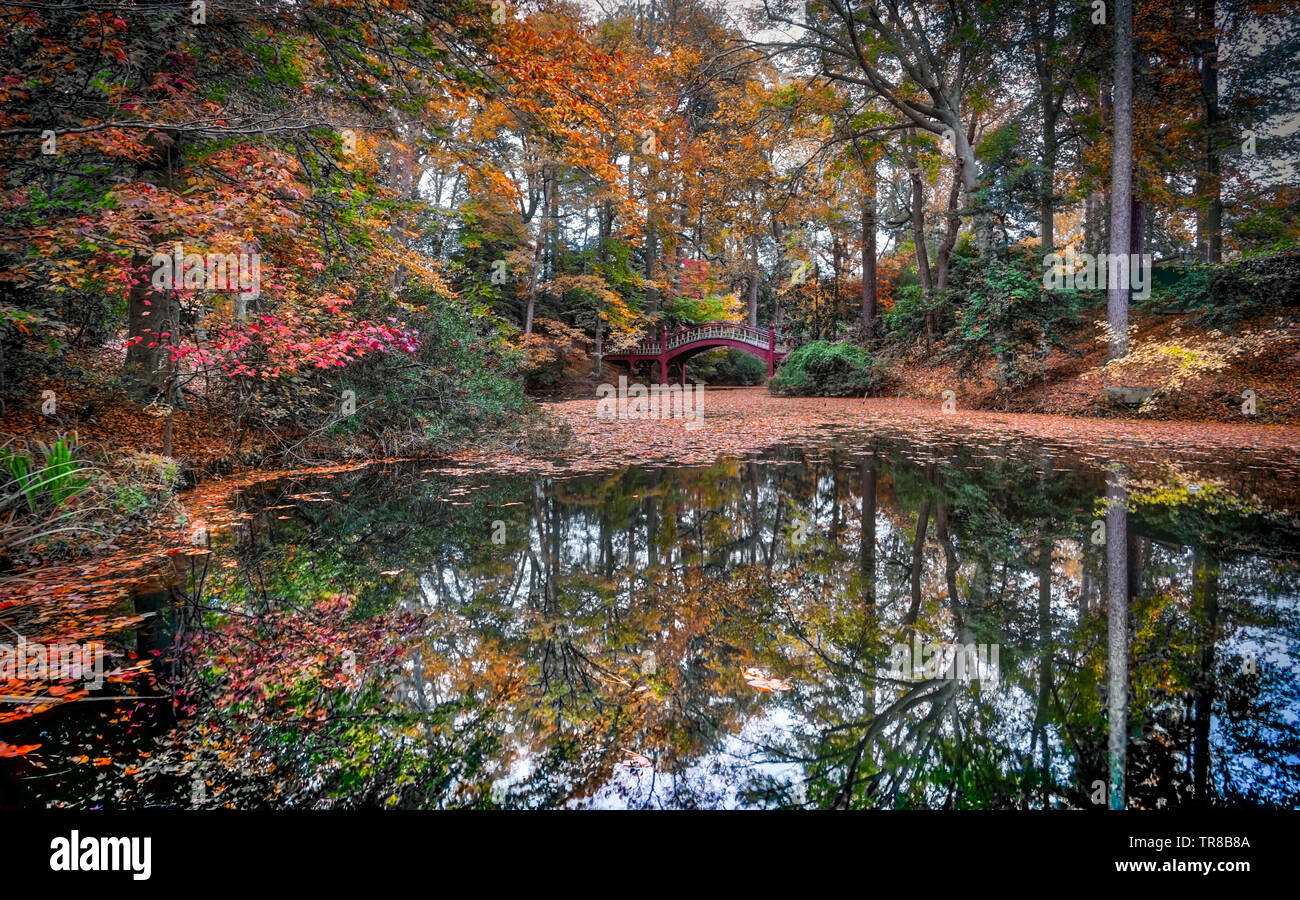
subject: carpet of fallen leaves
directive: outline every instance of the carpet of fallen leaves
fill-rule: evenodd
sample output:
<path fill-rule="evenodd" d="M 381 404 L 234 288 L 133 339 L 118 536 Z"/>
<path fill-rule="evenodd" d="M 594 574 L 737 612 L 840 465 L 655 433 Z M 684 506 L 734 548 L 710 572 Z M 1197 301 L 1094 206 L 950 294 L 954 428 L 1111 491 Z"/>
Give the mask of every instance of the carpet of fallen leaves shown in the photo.
<path fill-rule="evenodd" d="M 157 407 L 143 407 L 128 391 L 87 384 L 67 384 L 53 379 L 36 383 L 31 403 L 10 403 L 0 423 L 0 440 L 38 439 L 50 444 L 59 435 L 74 435 L 82 458 L 113 457 L 128 452 L 163 453 L 168 413 Z M 251 458 L 266 450 L 266 442 L 253 432 L 242 443 L 238 440 L 231 415 L 200 408 L 176 410 L 173 415 L 172 456 L 201 468 L 228 459 L 238 443 L 241 454 Z M 57 399 L 56 414 L 48 416 L 41 414 L 40 391 L 53 390 Z"/>
<path fill-rule="evenodd" d="M 905 360 L 891 364 L 892 379 L 885 391 L 888 396 L 939 401 L 944 390 L 952 390 L 965 408 L 1084 417 L 1115 418 L 1136 417 L 1140 414 L 1108 405 L 1104 397 L 1106 385 L 1157 384 L 1160 372 L 1120 377 L 1105 371 L 1105 345 L 1098 323 L 1082 323 L 1069 332 L 1062 346 L 1055 347 L 1020 386 L 1000 386 L 996 380 L 997 364 L 991 357 L 978 364 L 963 365 L 944 353 L 949 347 L 937 344 L 928 353 L 918 345 Z M 1140 413 L 1142 421 L 1239 423 L 1243 389 L 1254 390 L 1258 400 L 1256 422 L 1275 424 L 1300 423 L 1300 326 L 1284 327 L 1262 355 L 1235 359 L 1227 369 L 1196 376 L 1175 393 L 1163 399 L 1157 409 Z M 1134 309 L 1132 341 L 1159 344 L 1178 340 L 1203 341 L 1207 336 L 1192 314 L 1159 314 Z M 1274 310 L 1242 321 L 1233 331 L 1245 329 L 1261 332 L 1279 328 Z"/>
<path fill-rule="evenodd" d="M 953 437 L 980 441 L 1022 439 L 1073 448 L 1097 459 L 1137 462 L 1157 454 L 1174 454 L 1189 461 L 1232 459 L 1244 466 L 1266 465 L 1284 479 L 1298 477 L 1293 460 L 1300 445 L 1300 426 L 1199 423 L 1078 418 L 962 409 L 959 402 L 954 413 L 944 413 L 941 401 L 885 398 L 777 398 L 758 388 L 708 389 L 703 400 L 703 426 L 691 429 L 683 419 L 598 420 L 595 399 L 558 401 L 544 405 L 549 417 L 571 430 L 574 438 L 562 457 L 538 455 L 521 446 L 516 453 L 470 449 L 451 455 L 444 471 L 482 470 L 556 473 L 594 471 L 651 462 L 680 465 L 708 465 L 720 455 L 753 453 L 778 444 L 836 431 L 843 431 L 851 448 L 854 438 L 874 433 L 903 436 L 923 443 Z"/>

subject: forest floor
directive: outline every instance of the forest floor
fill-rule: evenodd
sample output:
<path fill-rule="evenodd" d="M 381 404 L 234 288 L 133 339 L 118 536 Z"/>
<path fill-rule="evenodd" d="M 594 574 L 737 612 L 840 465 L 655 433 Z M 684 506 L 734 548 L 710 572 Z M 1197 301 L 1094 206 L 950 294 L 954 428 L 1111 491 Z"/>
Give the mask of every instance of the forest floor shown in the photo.
<path fill-rule="evenodd" d="M 1156 314 L 1136 309 L 1132 316 L 1132 345 L 1151 348 L 1149 365 L 1132 367 L 1121 375 L 1105 369 L 1106 351 L 1102 330 L 1096 323 L 1080 324 L 1041 360 L 1029 363 L 1019 385 L 1000 385 L 996 360 L 958 360 L 942 346 L 917 347 L 892 369 L 893 378 L 885 391 L 886 395 L 939 401 L 945 390 L 952 390 L 959 404 L 968 408 L 1085 417 L 1200 422 L 1300 423 L 1300 324 L 1275 312 L 1262 312 L 1240 321 L 1224 334 L 1199 326 L 1193 314 Z M 1106 386 L 1160 386 L 1182 376 L 1187 379 L 1159 396 L 1150 408 L 1117 407 L 1107 401 Z M 1244 391 L 1254 391 L 1255 411 L 1250 417 L 1243 414 Z M 1256 345 L 1236 356 L 1232 351 L 1243 348 L 1243 335 L 1261 335 Z"/>
<path fill-rule="evenodd" d="M 940 402 L 950 389 L 960 409 L 1031 413 L 1092 419 L 1216 423 L 1300 424 L 1300 323 L 1289 310 L 1265 310 L 1244 318 L 1223 333 L 1202 326 L 1194 313 L 1154 313 L 1141 309 L 1132 311 L 1132 346 L 1145 348 L 1146 364 L 1131 364 L 1121 372 L 1106 368 L 1106 348 L 1099 322 L 1083 322 L 1036 347 L 1021 342 L 1022 355 L 1013 361 L 1022 371 L 1015 384 L 999 383 L 999 362 L 991 356 L 971 357 L 953 345 L 939 341 L 927 347 L 922 340 L 904 351 L 888 344 L 881 352 L 888 376 L 880 397 Z M 614 385 L 628 370 L 619 364 L 605 364 L 599 376 L 591 373 L 588 358 L 570 358 L 566 385 L 554 395 L 568 400 L 595 396 L 595 387 L 603 381 Z M 1108 387 L 1162 387 L 1152 403 L 1145 407 L 1113 405 L 1106 396 Z M 1254 391 L 1255 409 L 1249 416 L 1243 412 L 1244 391 Z M 1253 343 L 1242 339 L 1246 335 L 1259 336 Z"/>
<path fill-rule="evenodd" d="M 999 386 L 995 360 L 960 360 L 944 346 L 917 347 L 890 367 L 891 378 L 881 397 L 941 403 L 945 391 L 953 391 L 959 411 L 978 410 L 1126 420 L 1300 425 L 1300 324 L 1278 328 L 1274 316 L 1262 314 L 1232 330 L 1275 331 L 1264 353 L 1230 360 L 1222 369 L 1198 372 L 1149 411 L 1108 405 L 1104 388 L 1111 384 L 1156 384 L 1169 375 L 1169 367 L 1119 378 L 1104 370 L 1105 350 L 1094 324 L 1081 325 L 1026 375 L 1023 386 Z M 167 439 L 167 415 L 157 407 L 144 406 L 119 382 L 121 355 L 101 350 L 92 356 L 71 361 L 87 375 L 80 379 L 44 379 L 30 387 L 31 402 L 11 401 L 0 412 L 0 445 L 33 439 L 51 443 L 60 435 L 74 435 L 83 456 L 158 458 L 166 452 L 185 469 L 201 473 L 230 472 L 266 463 L 312 465 L 387 454 L 364 437 L 322 433 L 306 439 L 293 429 L 237 429 L 231 411 L 199 405 L 173 412 L 170 448 Z M 1211 339 L 1186 315 L 1154 315 L 1135 312 L 1135 341 L 1195 346 Z M 626 371 L 619 365 L 607 364 L 599 378 L 589 375 L 587 360 L 573 361 L 570 381 L 559 397 L 595 399 L 595 386 L 602 380 L 615 383 Z M 517 443 L 518 435 L 484 433 L 465 442 L 472 446 L 486 441 L 493 453 L 504 443 Z M 53 390 L 58 401 L 55 415 L 42 415 L 41 397 Z M 1256 392 L 1256 415 L 1242 414 L 1242 391 Z M 825 398 L 809 398 L 812 404 L 828 403 Z"/>
<path fill-rule="evenodd" d="M 521 449 L 517 452 L 467 450 L 448 456 L 446 470 L 562 473 L 603 470 L 634 464 L 709 465 L 720 456 L 752 454 L 779 444 L 837 441 L 850 453 L 872 437 L 905 436 L 909 441 L 932 445 L 954 443 L 970 447 L 1031 443 L 1052 452 L 1076 455 L 1100 464 L 1122 463 L 1130 472 L 1147 476 L 1182 468 L 1188 480 L 1232 479 L 1243 494 L 1259 491 L 1287 494 L 1300 506 L 1300 426 L 1247 423 L 1230 424 L 1098 419 L 966 409 L 959 404 L 948 414 L 940 401 L 892 398 L 773 398 L 764 387 L 706 389 L 701 400 L 701 423 L 695 428 L 685 419 L 600 420 L 594 399 L 545 403 L 546 414 L 572 437 L 563 457 Z"/>

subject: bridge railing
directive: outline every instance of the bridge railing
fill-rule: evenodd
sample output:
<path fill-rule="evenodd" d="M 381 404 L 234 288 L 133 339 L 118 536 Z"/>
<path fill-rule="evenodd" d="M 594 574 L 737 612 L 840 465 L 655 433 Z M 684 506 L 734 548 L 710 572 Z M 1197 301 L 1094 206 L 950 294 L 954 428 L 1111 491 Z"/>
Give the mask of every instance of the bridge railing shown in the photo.
<path fill-rule="evenodd" d="M 770 335 L 768 329 L 754 327 L 742 324 L 726 322 L 707 322 L 667 332 L 667 351 L 702 341 L 722 339 L 733 340 L 765 350 L 769 347 Z M 623 353 L 632 353 L 643 356 L 657 356 L 661 351 L 659 335 L 643 339 Z M 785 335 L 778 333 L 775 339 L 775 351 L 783 354 L 789 352 L 789 341 Z"/>

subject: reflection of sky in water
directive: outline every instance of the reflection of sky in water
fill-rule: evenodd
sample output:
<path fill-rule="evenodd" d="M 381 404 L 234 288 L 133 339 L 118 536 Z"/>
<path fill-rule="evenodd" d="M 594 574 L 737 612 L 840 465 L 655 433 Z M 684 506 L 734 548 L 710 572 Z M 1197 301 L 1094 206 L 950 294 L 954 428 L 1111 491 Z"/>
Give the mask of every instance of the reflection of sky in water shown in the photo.
<path fill-rule="evenodd" d="M 476 621 L 460 619 L 459 608 L 489 599 L 497 611 L 533 615 L 547 579 L 606 574 L 617 610 L 636 608 L 651 571 L 702 565 L 723 592 L 737 568 L 764 564 L 781 573 L 818 558 L 817 575 L 831 585 L 830 607 L 848 608 L 844 593 L 862 527 L 857 518 L 861 489 L 851 458 L 832 472 L 823 455 L 821 472 L 808 472 L 809 460 L 790 459 L 707 473 L 686 469 L 661 471 L 651 485 L 645 473 L 623 472 L 624 480 L 520 481 L 519 493 L 535 505 L 523 541 L 498 551 L 508 570 L 495 575 L 466 571 L 472 546 L 442 545 L 443 558 L 420 575 L 417 607 L 440 610 L 440 625 L 457 631 L 455 653 L 474 653 Z M 809 669 L 797 655 L 786 659 L 797 690 L 738 713 L 727 729 L 705 737 L 693 756 L 661 758 L 652 747 L 631 746 L 658 761 L 654 769 L 635 772 L 619 764 L 621 747 L 606 752 L 585 797 L 570 796 L 569 805 L 586 807 L 743 806 L 757 785 L 780 786 L 786 802 L 803 802 L 808 774 L 800 763 L 779 761 L 843 719 L 882 714 L 897 694 L 877 688 L 869 711 L 861 684 L 838 683 L 835 667 Z M 981 634 L 965 633 L 975 643 L 1001 642 L 1003 678 L 992 690 L 965 684 L 941 697 L 953 709 L 932 726 L 934 736 L 959 743 L 964 739 L 962 720 L 979 721 L 979 738 L 997 746 L 996 769 L 1009 780 L 1033 766 L 1046 767 L 1049 782 L 1063 786 L 1075 779 L 1079 737 L 1050 715 L 1040 723 L 1036 653 L 1043 637 L 1035 608 L 1042 574 L 1031 561 L 1046 517 L 1072 512 L 1048 506 L 1032 515 L 1006 513 L 1002 531 L 973 532 L 951 491 L 949 520 L 959 595 L 972 591 L 980 547 L 1001 561 L 996 604 L 981 609 Z M 1287 744 L 1296 732 L 1300 672 L 1294 660 L 1295 591 L 1287 576 L 1261 590 L 1245 573 L 1269 567 L 1256 558 L 1235 559 L 1221 561 L 1221 603 L 1248 602 L 1257 621 L 1221 627 L 1215 642 L 1216 665 L 1252 654 L 1271 677 L 1260 684 L 1264 715 L 1251 725 L 1254 740 L 1278 749 L 1271 762 L 1258 759 L 1250 743 L 1240 741 L 1242 710 L 1231 711 L 1237 728 L 1223 729 L 1223 693 L 1217 696 L 1209 731 L 1215 783 L 1246 796 L 1265 781 L 1280 782 L 1279 802 L 1297 792 L 1297 755 Z M 1093 497 L 1080 495 L 1073 522 L 1052 522 L 1048 615 L 1057 668 L 1071 672 L 1106 663 L 1080 656 L 1097 648 L 1070 644 L 1084 627 L 1095 628 L 1101 589 L 1087 586 L 1088 547 Z M 906 504 L 899 495 L 899 468 L 942 465 L 944 455 L 924 452 L 885 465 L 880 474 L 881 502 L 875 516 L 877 609 L 887 632 L 899 635 L 908 625 L 907 557 L 916 528 L 916 484 Z M 931 510 L 922 572 L 924 641 L 962 642 L 953 611 L 946 608 L 945 560 L 936 547 L 938 524 Z M 1196 563 L 1191 548 L 1152 540 L 1145 557 L 1148 594 L 1181 594 L 1183 608 Z M 557 772 L 539 775 L 534 749 L 507 724 L 506 771 L 492 783 L 497 802 L 537 792 L 534 778 L 549 777 L 552 788 L 571 788 Z M 1144 712 L 1154 733 L 1166 736 L 1186 714 L 1184 697 L 1173 697 Z M 895 741 L 905 747 L 913 719 L 884 724 L 867 754 L 878 768 L 891 765 L 881 750 Z M 806 625 L 808 598 L 786 592 L 801 612 L 781 614 L 766 627 L 798 631 Z M 966 472 L 976 481 L 990 463 L 966 460 L 939 469 L 960 486 Z M 588 623 L 567 635 L 589 652 L 602 652 L 598 627 Z M 522 638 L 536 622 L 504 615 L 496 624 L 500 634 Z M 685 624 L 669 615 L 642 639 L 649 646 Z M 664 703 L 736 704 L 725 692 Z M 1171 752 L 1178 768 L 1191 769 L 1186 741 Z M 943 804 L 941 786 L 923 786 L 923 803 Z M 600 511 L 611 501 L 622 503 L 617 528 Z M 887 660 L 856 660 L 879 675 L 888 671 Z M 827 657 L 851 664 L 843 648 L 824 647 Z M 792 530 L 804 525 L 810 538 L 806 545 L 791 540 Z M 447 698 L 455 685 L 443 682 L 428 696 Z M 688 720 L 693 710 L 669 709 L 662 714 Z M 671 537 L 649 532 L 667 522 L 676 530 Z M 1091 625 L 1080 607 L 1086 598 L 1092 603 Z M 813 707 L 798 701 L 814 691 L 818 699 Z M 721 520 L 725 538 L 708 531 Z M 547 552 L 559 557 L 548 571 Z M 1104 718 L 1104 705 L 1089 715 Z"/>
<path fill-rule="evenodd" d="M 636 774 L 620 764 L 611 779 L 591 797 L 571 802 L 569 807 L 598 809 L 695 807 L 729 809 L 744 808 L 750 804 L 741 802 L 740 792 L 758 777 L 793 786 L 798 799 L 803 770 L 797 764 L 770 760 L 766 748 L 778 743 L 794 728 L 794 718 L 788 710 L 776 707 L 747 719 L 739 733 L 724 735 L 720 746 L 695 759 L 680 773 L 646 770 Z"/>

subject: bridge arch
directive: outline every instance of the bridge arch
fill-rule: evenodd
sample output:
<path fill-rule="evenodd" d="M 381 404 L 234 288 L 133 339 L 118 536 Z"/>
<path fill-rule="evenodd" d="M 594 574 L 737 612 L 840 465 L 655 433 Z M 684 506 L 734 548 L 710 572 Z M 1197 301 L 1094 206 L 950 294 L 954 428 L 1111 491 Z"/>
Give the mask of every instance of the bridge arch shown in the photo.
<path fill-rule="evenodd" d="M 788 341 L 771 328 L 761 328 L 729 322 L 707 322 L 670 330 L 664 325 L 657 336 L 643 339 L 627 350 L 603 355 L 603 359 L 627 364 L 631 368 L 642 362 L 652 362 L 657 366 L 656 381 L 666 381 L 669 362 L 682 361 L 682 379 L 684 384 L 686 360 L 698 354 L 712 349 L 725 348 L 737 350 L 767 362 L 769 378 L 789 353 Z"/>

